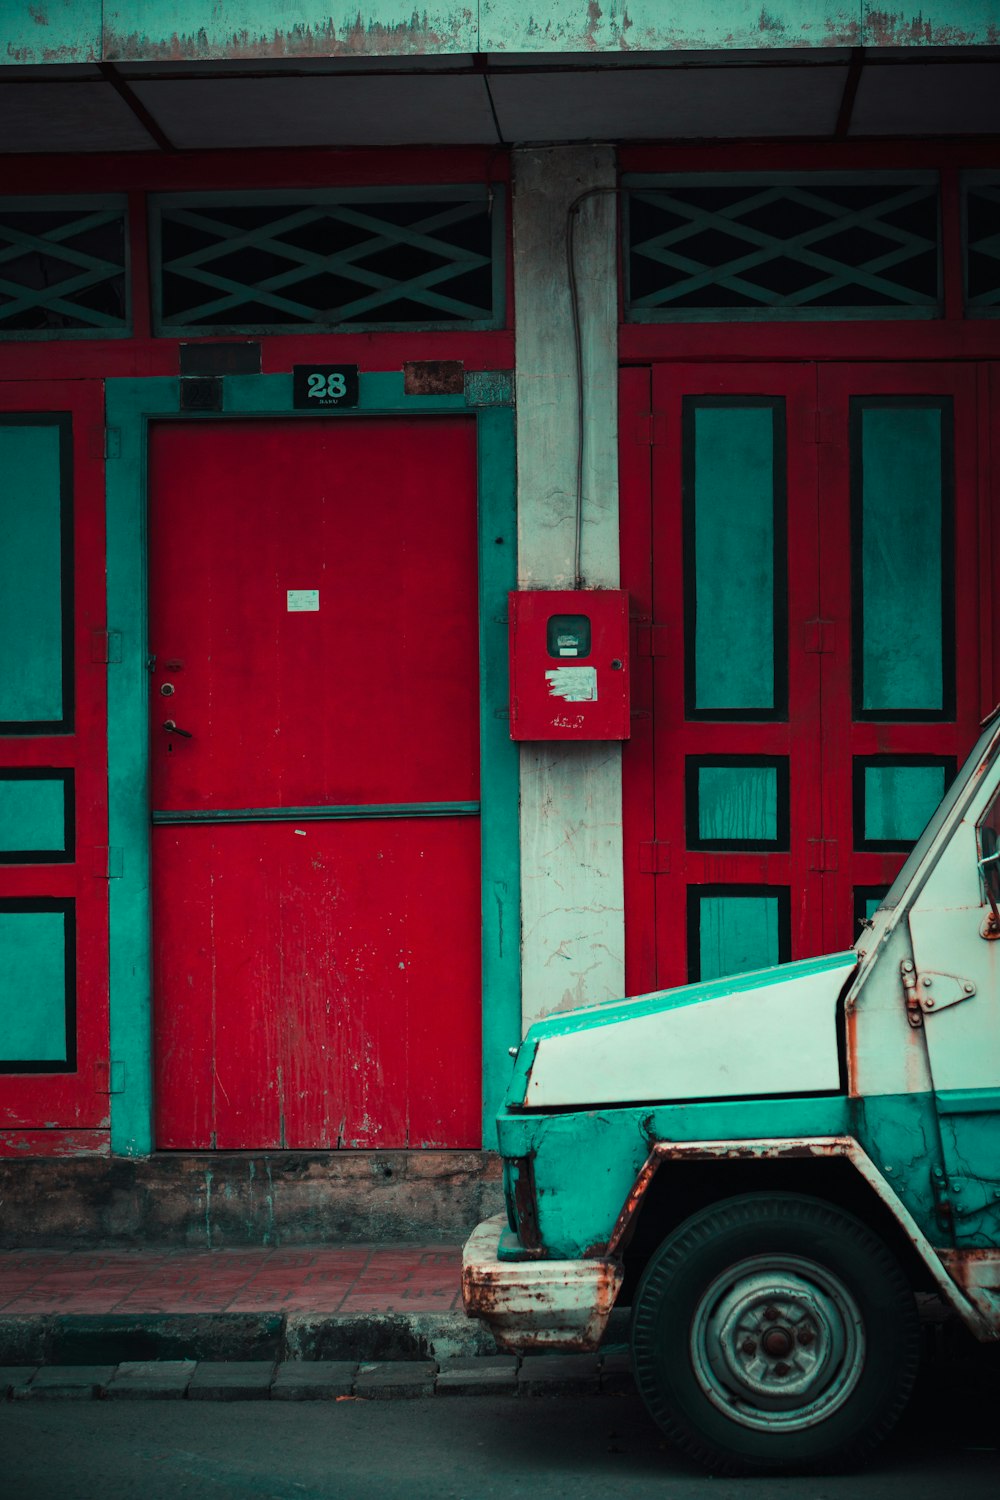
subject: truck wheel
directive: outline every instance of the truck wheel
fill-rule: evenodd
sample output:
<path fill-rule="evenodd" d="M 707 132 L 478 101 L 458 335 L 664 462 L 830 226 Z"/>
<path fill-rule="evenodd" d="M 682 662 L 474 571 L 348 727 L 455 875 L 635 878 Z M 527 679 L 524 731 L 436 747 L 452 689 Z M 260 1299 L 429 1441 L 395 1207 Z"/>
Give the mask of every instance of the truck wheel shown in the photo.
<path fill-rule="evenodd" d="M 822 1470 L 851 1466 L 883 1439 L 900 1416 L 913 1386 L 919 1361 L 919 1334 L 916 1307 L 909 1283 L 888 1248 L 857 1219 L 821 1200 L 792 1194 L 748 1195 L 723 1201 L 693 1216 L 667 1237 L 646 1266 L 634 1300 L 632 1326 L 633 1361 L 637 1385 L 652 1416 L 672 1442 L 718 1474 Z"/>

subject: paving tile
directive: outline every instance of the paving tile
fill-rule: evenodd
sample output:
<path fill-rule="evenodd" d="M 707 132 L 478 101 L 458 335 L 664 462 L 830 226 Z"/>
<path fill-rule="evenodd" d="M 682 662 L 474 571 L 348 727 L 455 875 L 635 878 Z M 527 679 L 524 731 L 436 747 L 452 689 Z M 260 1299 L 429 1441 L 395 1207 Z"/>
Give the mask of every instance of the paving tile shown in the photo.
<path fill-rule="evenodd" d="M 37 1372 L 38 1367 L 34 1365 L 26 1366 L 0 1366 L 0 1399 L 5 1399 L 10 1395 L 18 1396 L 24 1393 Z"/>
<path fill-rule="evenodd" d="M 588 1354 L 525 1355 L 518 1372 L 519 1392 L 529 1395 L 572 1395 L 598 1390 L 600 1377 L 598 1356 Z"/>
<path fill-rule="evenodd" d="M 25 1393 L 31 1398 L 88 1399 L 101 1395 L 115 1373 L 115 1365 L 63 1366 L 54 1365 L 41 1367 Z"/>
<path fill-rule="evenodd" d="M 270 1388 L 274 1373 L 274 1365 L 269 1361 L 204 1361 L 198 1363 L 188 1386 L 188 1399 L 231 1401 L 235 1400 L 268 1399 Z"/>
<path fill-rule="evenodd" d="M 386 1361 L 377 1363 L 364 1363 L 360 1365 L 355 1380 L 354 1395 L 368 1399 L 409 1399 L 433 1396 L 438 1367 L 435 1361 Z"/>
<path fill-rule="evenodd" d="M 196 1366 L 195 1360 L 166 1360 L 162 1361 L 133 1361 L 120 1363 L 105 1392 L 107 1399 L 183 1399 Z"/>
<path fill-rule="evenodd" d="M 356 1362 L 338 1361 L 286 1361 L 279 1365 L 271 1390 L 271 1398 L 283 1400 L 327 1400 L 352 1394 L 357 1367 Z"/>
<path fill-rule="evenodd" d="M 435 1388 L 437 1395 L 470 1395 L 517 1394 L 518 1388 L 517 1370 L 519 1362 L 517 1356 L 500 1355 L 496 1356 L 457 1356 L 441 1362 Z"/>

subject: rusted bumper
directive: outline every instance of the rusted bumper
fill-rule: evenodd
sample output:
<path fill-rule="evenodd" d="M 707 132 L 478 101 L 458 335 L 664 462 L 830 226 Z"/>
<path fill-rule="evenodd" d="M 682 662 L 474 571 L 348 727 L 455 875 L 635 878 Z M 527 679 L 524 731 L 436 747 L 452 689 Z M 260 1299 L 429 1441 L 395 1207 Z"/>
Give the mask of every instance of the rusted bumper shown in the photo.
<path fill-rule="evenodd" d="M 612 1257 L 564 1260 L 499 1261 L 496 1250 L 507 1216 L 500 1214 L 481 1223 L 468 1239 L 463 1252 L 462 1291 L 466 1315 L 481 1318 L 490 1326 L 499 1347 L 512 1350 L 540 1349 L 585 1351 L 596 1350 L 622 1284 L 623 1269 L 619 1261 Z"/>

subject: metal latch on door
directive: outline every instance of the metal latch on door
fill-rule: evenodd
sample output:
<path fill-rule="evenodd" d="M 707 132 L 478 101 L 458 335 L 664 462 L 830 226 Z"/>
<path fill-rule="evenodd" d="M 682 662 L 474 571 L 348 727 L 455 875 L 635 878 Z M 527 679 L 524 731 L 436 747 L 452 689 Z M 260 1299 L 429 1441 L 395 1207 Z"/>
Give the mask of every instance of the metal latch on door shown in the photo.
<path fill-rule="evenodd" d="M 193 738 L 193 733 L 177 726 L 174 720 L 168 719 L 163 722 L 163 730 L 169 734 L 175 734 L 187 738 Z"/>
<path fill-rule="evenodd" d="M 900 967 L 907 1017 L 910 1025 L 915 1028 L 922 1025 L 924 1016 L 947 1008 L 975 995 L 976 987 L 972 981 L 934 971 L 922 970 L 918 973 L 912 960 L 903 960 Z"/>

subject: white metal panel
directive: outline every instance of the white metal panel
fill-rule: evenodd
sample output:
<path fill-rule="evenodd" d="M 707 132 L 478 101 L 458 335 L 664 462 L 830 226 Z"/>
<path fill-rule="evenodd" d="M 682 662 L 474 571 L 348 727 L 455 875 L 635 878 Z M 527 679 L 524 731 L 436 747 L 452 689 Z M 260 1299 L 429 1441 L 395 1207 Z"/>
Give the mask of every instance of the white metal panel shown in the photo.
<path fill-rule="evenodd" d="M 841 1083 L 837 1038 L 837 1000 L 854 964 L 853 957 L 823 973 L 784 977 L 778 968 L 773 982 L 743 991 L 736 975 L 731 990 L 694 1003 L 650 1011 L 648 998 L 636 1001 L 634 1017 L 539 1039 L 524 1102 L 528 1107 L 739 1097 L 836 1090 Z"/>

